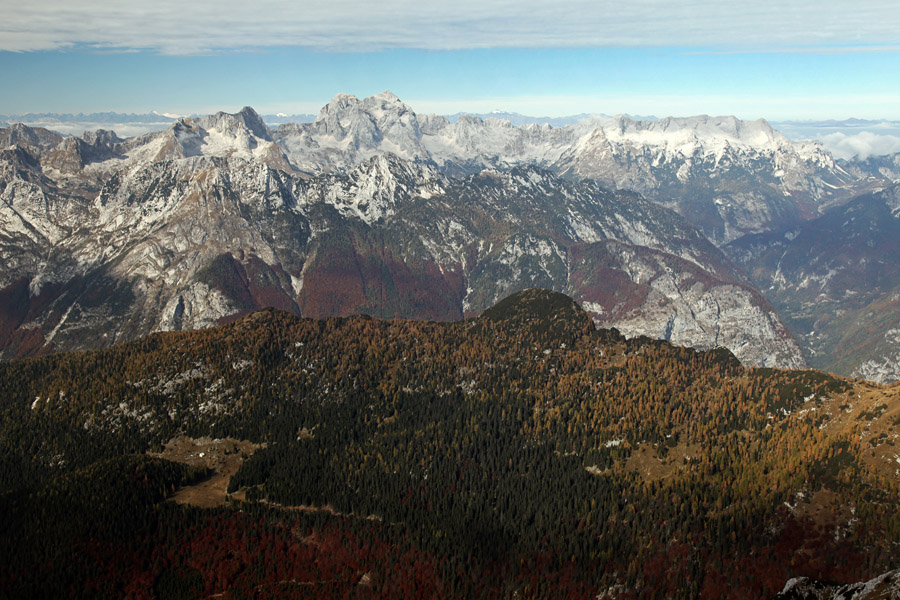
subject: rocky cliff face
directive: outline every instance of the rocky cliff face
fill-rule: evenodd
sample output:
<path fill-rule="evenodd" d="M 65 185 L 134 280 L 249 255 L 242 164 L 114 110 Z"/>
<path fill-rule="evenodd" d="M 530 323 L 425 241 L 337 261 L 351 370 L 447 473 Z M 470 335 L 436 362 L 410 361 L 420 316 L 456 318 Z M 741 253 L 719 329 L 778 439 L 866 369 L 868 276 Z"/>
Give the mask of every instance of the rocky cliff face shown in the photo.
<path fill-rule="evenodd" d="M 869 581 L 852 584 L 840 585 L 826 583 L 803 577 L 792 579 L 787 583 L 783 591 L 774 598 L 778 600 L 877 600 L 894 599 L 900 597 L 900 571 L 895 570 L 883 574 Z"/>
<path fill-rule="evenodd" d="M 722 253 L 678 215 L 633 193 L 609 191 L 592 182 L 571 182 L 540 168 L 489 169 L 461 178 L 447 177 L 431 162 L 378 153 L 352 169 L 310 177 L 283 170 L 285 159 L 265 126 L 248 110 L 179 122 L 167 131 L 124 142 L 111 135 L 65 142 L 32 152 L 15 145 L 4 152 L 0 168 L 0 246 L 7 258 L 0 273 L 2 357 L 10 358 L 40 351 L 103 346 L 154 330 L 203 327 L 267 305 L 314 317 L 366 313 L 379 316 L 453 320 L 482 311 L 509 293 L 532 286 L 567 292 L 584 304 L 599 324 L 697 347 L 727 346 L 746 364 L 797 367 L 803 364 L 798 347 L 764 299 L 738 274 Z M 318 126 L 331 136 L 343 131 L 369 143 L 373 132 L 357 123 L 323 118 Z M 411 120 L 396 120 L 389 136 L 418 134 Z M 365 112 L 386 110 L 396 101 L 384 96 Z"/>

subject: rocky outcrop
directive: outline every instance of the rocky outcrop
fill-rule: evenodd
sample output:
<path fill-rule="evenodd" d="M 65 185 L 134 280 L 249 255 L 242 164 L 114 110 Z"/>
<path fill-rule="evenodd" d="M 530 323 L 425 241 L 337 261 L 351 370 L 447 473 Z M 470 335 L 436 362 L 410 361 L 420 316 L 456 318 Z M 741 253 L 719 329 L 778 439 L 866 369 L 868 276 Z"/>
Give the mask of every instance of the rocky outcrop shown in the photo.
<path fill-rule="evenodd" d="M 802 577 L 789 580 L 781 593 L 776 596 L 774 600 L 894 600 L 900 597 L 900 571 L 895 570 L 883 574 L 866 582 L 842 585 L 836 584 L 831 584 Z"/>

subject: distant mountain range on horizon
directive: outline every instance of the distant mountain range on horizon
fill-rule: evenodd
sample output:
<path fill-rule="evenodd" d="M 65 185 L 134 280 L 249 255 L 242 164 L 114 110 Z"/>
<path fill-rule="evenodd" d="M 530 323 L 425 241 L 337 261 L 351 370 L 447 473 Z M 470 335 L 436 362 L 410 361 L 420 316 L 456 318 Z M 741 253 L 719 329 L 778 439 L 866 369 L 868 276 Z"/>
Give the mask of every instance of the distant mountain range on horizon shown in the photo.
<path fill-rule="evenodd" d="M 900 152 L 900 121 L 887 119 L 862 119 L 853 117 L 845 119 L 816 119 L 770 120 L 770 124 L 792 141 L 819 140 L 838 158 L 848 159 L 857 155 L 862 159 Z M 201 118 L 204 114 L 179 115 L 165 112 L 129 113 L 105 111 L 89 113 L 61 113 L 49 112 L 14 114 L 0 114 L 0 128 L 15 123 L 45 127 L 64 135 L 79 135 L 86 130 L 111 129 L 127 137 L 164 129 L 180 118 Z M 450 123 L 455 123 L 463 116 L 507 120 L 513 126 L 532 124 L 547 124 L 553 127 L 573 125 L 591 118 L 610 118 L 614 116 L 623 116 L 636 121 L 655 121 L 661 118 L 654 115 L 609 115 L 605 113 L 582 113 L 557 117 L 543 116 L 532 116 L 510 111 L 495 110 L 490 112 L 461 112 L 443 115 Z M 292 123 L 302 124 L 315 122 L 317 115 L 310 113 L 279 113 L 259 114 L 263 121 L 271 127 Z M 864 143 L 855 139 L 860 134 L 876 137 Z M 841 136 L 852 138 L 849 142 Z"/>
<path fill-rule="evenodd" d="M 155 111 L 143 113 L 107 111 L 98 111 L 89 113 L 36 112 L 0 114 L 0 119 L 8 124 L 18 122 L 26 123 L 43 121 L 66 123 L 135 123 L 172 122 L 180 118 L 200 118 L 207 113 L 179 114 Z M 476 116 L 483 119 L 492 118 L 507 119 L 514 125 L 547 123 L 556 126 L 562 126 L 576 123 L 592 116 L 610 117 L 615 116 L 625 116 L 635 120 L 658 120 L 662 118 L 655 115 L 640 115 L 628 113 L 613 115 L 606 113 L 586 112 L 555 117 L 526 115 L 518 112 L 497 109 L 489 112 L 475 112 L 463 111 L 442 115 L 452 122 L 457 121 L 463 115 Z M 864 119 L 851 117 L 844 119 L 791 119 L 769 120 L 773 125 L 784 124 L 814 127 L 850 127 L 865 128 L 883 124 L 900 125 L 900 121 L 888 119 Z M 291 122 L 305 123 L 314 121 L 317 115 L 313 113 L 279 113 L 260 113 L 264 121 L 276 124 Z"/>

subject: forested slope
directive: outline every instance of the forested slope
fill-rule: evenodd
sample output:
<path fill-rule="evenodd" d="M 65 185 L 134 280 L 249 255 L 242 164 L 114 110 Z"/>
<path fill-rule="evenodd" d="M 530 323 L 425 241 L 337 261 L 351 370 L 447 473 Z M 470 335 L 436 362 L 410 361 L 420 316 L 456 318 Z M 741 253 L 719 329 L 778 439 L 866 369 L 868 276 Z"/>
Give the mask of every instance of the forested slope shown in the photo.
<path fill-rule="evenodd" d="M 804 371 L 746 369 L 726 350 L 700 352 L 645 338 L 627 340 L 613 330 L 596 330 L 588 314 L 563 295 L 530 289 L 503 301 L 476 319 L 454 323 L 386 321 L 360 317 L 308 320 L 270 309 L 216 329 L 155 335 L 104 351 L 54 355 L 0 365 L 0 448 L 4 514 L 0 587 L 13 597 L 44 595 L 162 597 L 208 597 L 225 592 L 232 597 L 597 597 L 772 597 L 797 575 L 846 582 L 865 580 L 897 566 L 900 523 L 896 431 L 900 423 L 900 390 Z M 203 472 L 141 456 L 178 434 L 239 438 L 266 445 L 246 459 L 228 488 L 248 500 L 202 511 L 159 501 Z M 78 499 L 98 497 L 110 486 L 123 490 L 96 504 Z M 98 518 L 104 527 L 77 525 Z"/>

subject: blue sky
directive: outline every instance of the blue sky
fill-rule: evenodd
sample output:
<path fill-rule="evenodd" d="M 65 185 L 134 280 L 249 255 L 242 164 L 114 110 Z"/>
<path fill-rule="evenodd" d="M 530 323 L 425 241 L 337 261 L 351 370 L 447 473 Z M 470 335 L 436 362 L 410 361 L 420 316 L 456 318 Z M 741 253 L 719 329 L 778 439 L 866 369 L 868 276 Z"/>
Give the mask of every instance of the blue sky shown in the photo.
<path fill-rule="evenodd" d="M 848 8 L 848 2 L 793 0 L 661 2 L 657 0 L 608 1 L 462 0 L 452 4 L 396 0 L 311 3 L 306 1 L 158 0 L 151 5 L 123 0 L 41 0 L 37 5 L 0 0 L 0 70 L 5 75 L 0 95 L 0 113 L 117 111 L 192 114 L 252 106 L 261 112 L 314 113 L 337 92 L 364 96 L 390 89 L 419 113 L 483 112 L 499 109 L 539 116 L 560 116 L 584 112 L 654 115 L 733 114 L 743 118 L 793 119 L 858 118 L 900 120 L 900 13 L 894 0 L 861 0 Z"/>

